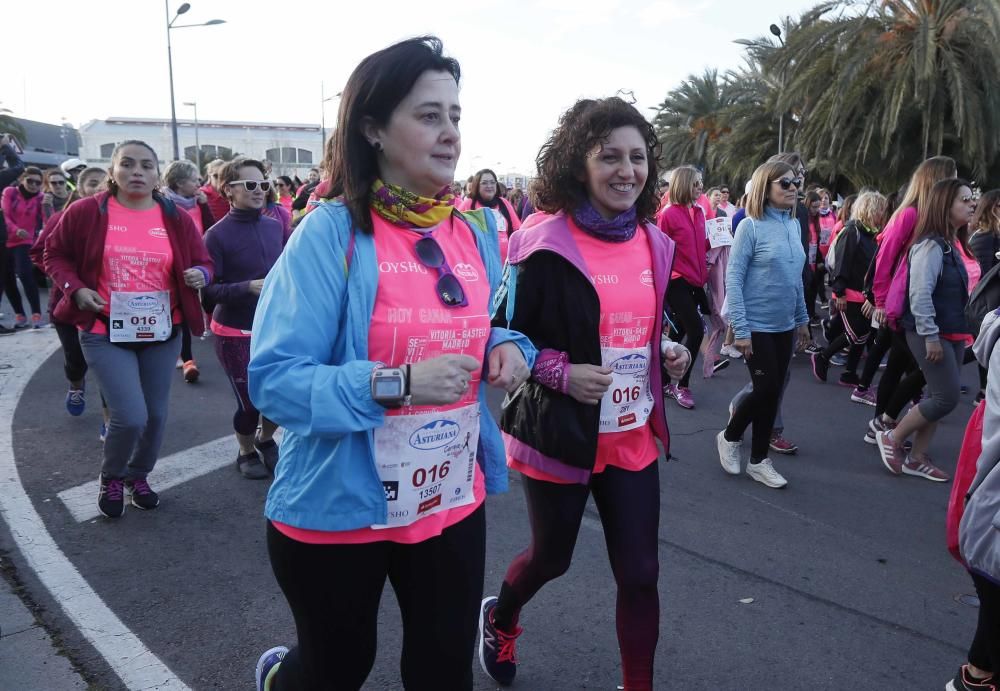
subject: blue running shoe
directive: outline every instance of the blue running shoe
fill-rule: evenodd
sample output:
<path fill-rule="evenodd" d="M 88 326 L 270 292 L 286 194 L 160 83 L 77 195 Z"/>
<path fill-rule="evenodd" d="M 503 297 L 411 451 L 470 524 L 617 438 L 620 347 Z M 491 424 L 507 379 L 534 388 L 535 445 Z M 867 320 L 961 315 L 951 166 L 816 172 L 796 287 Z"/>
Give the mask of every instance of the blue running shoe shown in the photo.
<path fill-rule="evenodd" d="M 493 623 L 493 613 L 499 598 L 490 596 L 484 599 L 481 605 L 479 628 L 480 641 L 478 650 L 481 667 L 494 681 L 503 686 L 509 686 L 514 680 L 517 668 L 516 649 L 516 638 L 522 634 L 522 627 L 517 627 L 511 634 L 499 629 Z"/>
<path fill-rule="evenodd" d="M 276 646 L 264 652 L 257 661 L 255 675 L 257 691 L 267 691 L 270 687 L 271 680 L 282 660 L 288 652 L 288 648 L 284 646 Z"/>
<path fill-rule="evenodd" d="M 99 439 L 101 443 L 105 443 L 107 438 L 108 430 L 107 425 L 102 421 L 99 434 Z"/>
<path fill-rule="evenodd" d="M 76 389 L 70 388 L 66 397 L 66 408 L 68 413 L 73 416 L 81 416 L 85 410 L 85 398 L 83 389 Z"/>

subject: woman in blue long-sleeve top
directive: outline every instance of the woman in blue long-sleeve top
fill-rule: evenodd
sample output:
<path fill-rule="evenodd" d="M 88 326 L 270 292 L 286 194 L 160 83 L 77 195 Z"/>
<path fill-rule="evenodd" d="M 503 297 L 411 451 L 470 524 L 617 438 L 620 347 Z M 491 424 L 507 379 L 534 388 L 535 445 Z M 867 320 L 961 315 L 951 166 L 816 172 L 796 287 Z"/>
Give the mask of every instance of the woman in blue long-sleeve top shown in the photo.
<path fill-rule="evenodd" d="M 805 255 L 801 245 L 799 223 L 792 214 L 802 180 L 788 163 L 773 160 L 757 168 L 752 177 L 746 216 L 737 227 L 728 265 L 726 288 L 729 318 L 735 335 L 734 347 L 741 351 L 750 372 L 754 390 L 735 407 L 726 429 L 716 435 L 722 468 L 731 475 L 740 474 L 742 465 L 742 437 L 746 428 L 752 424 L 751 452 L 746 471 L 751 478 L 773 488 L 782 488 L 788 483 L 774 468 L 768 456 L 769 441 L 797 330 L 800 347 L 805 347 L 810 339 L 802 278 Z"/>
<path fill-rule="evenodd" d="M 486 383 L 512 392 L 526 381 L 535 357 L 535 347 L 520 333 L 490 326 L 490 305 L 501 278 L 498 234 L 491 214 L 456 211 L 450 189 L 461 147 L 458 62 L 443 56 L 439 39 L 426 37 L 401 42 L 364 59 L 345 84 L 329 165 L 330 197 L 303 220 L 265 281 L 254 321 L 249 378 L 251 398 L 262 414 L 285 429 L 275 476 L 265 507 L 270 562 L 296 621 L 298 645 L 289 652 L 283 645 L 264 652 L 257 664 L 258 689 L 362 688 L 376 656 L 379 601 L 387 578 L 392 585 L 403 616 L 402 688 L 472 690 L 472 658 L 483 585 L 485 553 L 485 495 L 507 489 L 506 459 L 498 426 L 486 408 Z"/>

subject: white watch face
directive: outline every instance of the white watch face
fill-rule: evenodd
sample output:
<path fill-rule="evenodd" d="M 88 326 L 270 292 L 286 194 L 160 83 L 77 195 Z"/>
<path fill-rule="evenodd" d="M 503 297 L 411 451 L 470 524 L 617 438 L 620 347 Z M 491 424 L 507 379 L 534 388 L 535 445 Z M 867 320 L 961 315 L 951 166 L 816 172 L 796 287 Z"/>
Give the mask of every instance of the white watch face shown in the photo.
<path fill-rule="evenodd" d="M 403 384 L 401 378 L 397 377 L 386 377 L 384 378 L 376 378 L 374 390 L 374 395 L 376 399 L 384 399 L 401 398 L 403 394 Z"/>

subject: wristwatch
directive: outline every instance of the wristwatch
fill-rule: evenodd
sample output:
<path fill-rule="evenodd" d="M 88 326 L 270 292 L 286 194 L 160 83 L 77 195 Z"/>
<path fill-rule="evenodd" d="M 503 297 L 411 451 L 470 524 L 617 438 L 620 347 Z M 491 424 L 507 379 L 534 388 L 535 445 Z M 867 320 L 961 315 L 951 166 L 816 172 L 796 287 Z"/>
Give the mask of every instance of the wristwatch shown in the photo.
<path fill-rule="evenodd" d="M 384 407 L 391 409 L 396 409 L 406 405 L 410 405 L 410 365 L 406 364 L 403 368 L 390 368 L 378 365 L 372 372 L 371 381 L 371 394 L 374 401 Z"/>

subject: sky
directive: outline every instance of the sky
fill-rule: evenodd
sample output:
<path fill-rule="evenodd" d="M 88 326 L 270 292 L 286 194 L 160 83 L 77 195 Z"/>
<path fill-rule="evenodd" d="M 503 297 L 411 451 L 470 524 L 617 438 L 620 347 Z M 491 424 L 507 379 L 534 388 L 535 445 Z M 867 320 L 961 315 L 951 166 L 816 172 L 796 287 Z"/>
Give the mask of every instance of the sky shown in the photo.
<path fill-rule="evenodd" d="M 423 3 L 410 0 L 343 1 L 299 0 L 195 0 L 176 24 L 194 24 L 224 18 L 224 25 L 176 29 L 171 32 L 177 117 L 192 118 L 192 109 L 181 103 L 197 101 L 199 119 L 320 124 L 323 87 L 327 96 L 340 92 L 353 68 L 365 56 L 400 39 L 432 32 L 444 41 L 445 51 L 462 63 L 462 154 L 455 177 L 464 177 L 485 166 L 506 172 L 532 173 L 538 149 L 564 112 L 579 98 L 610 96 L 622 90 L 632 93 L 640 110 L 649 118 L 663 98 L 685 78 L 713 67 L 722 72 L 742 65 L 743 48 L 733 41 L 767 34 L 769 25 L 787 15 L 797 16 L 816 0 L 598 0 Z M 82 124 L 111 116 L 170 118 L 165 5 L 158 0 L 49 0 L 3 4 L 5 59 L 0 75 L 0 105 L 17 116 L 44 122 Z M 336 121 L 336 98 L 324 104 L 327 128 Z M 171 18 L 181 2 L 170 0 Z"/>

